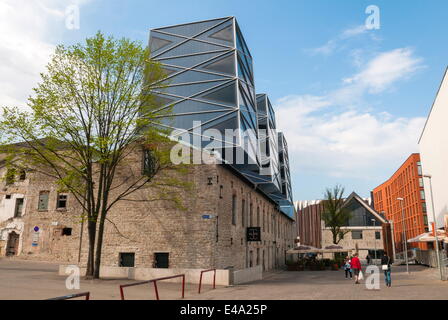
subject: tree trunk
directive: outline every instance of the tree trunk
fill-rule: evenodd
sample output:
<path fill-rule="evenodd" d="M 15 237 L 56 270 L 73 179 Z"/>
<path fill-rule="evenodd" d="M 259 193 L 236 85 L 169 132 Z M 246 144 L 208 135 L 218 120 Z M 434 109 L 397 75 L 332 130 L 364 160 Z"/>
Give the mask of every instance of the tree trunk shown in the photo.
<path fill-rule="evenodd" d="M 102 248 L 104 231 L 105 217 L 106 219 L 106 212 L 103 212 L 103 209 L 100 217 L 98 233 L 96 251 L 95 257 L 94 272 L 94 278 L 99 280 L 100 276 L 101 256 L 102 252 Z"/>
<path fill-rule="evenodd" d="M 89 219 L 88 224 L 88 234 L 89 242 L 88 257 L 86 274 L 86 278 L 92 278 L 94 275 L 94 256 L 95 248 L 96 228 L 96 222 L 94 221 L 90 221 Z"/>

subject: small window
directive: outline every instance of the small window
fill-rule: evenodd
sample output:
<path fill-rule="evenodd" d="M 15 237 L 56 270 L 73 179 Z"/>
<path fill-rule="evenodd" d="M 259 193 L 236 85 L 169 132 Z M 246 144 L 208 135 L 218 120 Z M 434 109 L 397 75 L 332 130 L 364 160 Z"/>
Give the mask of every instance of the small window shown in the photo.
<path fill-rule="evenodd" d="M 24 181 L 26 178 L 26 172 L 25 170 L 21 170 L 20 172 L 19 179 L 20 181 Z"/>
<path fill-rule="evenodd" d="M 6 194 L 8 195 L 5 195 L 5 199 L 11 199 L 11 195 L 10 194 Z"/>
<path fill-rule="evenodd" d="M 352 239 L 356 240 L 363 239 L 362 230 L 356 230 L 352 231 Z"/>
<path fill-rule="evenodd" d="M 425 200 L 425 194 L 424 190 L 420 190 L 420 196 L 422 200 Z"/>
<path fill-rule="evenodd" d="M 155 253 L 154 256 L 154 267 L 157 268 L 169 268 L 169 253 Z"/>
<path fill-rule="evenodd" d="M 144 151 L 143 149 L 143 159 L 142 174 L 150 177 L 154 175 L 156 171 L 156 163 L 154 155 L 152 151 L 150 150 L 145 149 Z"/>
<path fill-rule="evenodd" d="M 58 194 L 57 205 L 57 209 L 66 209 L 67 207 L 67 194 Z"/>
<path fill-rule="evenodd" d="M 425 201 L 424 203 L 423 201 L 422 206 L 423 213 L 427 213 L 427 209 Z"/>
<path fill-rule="evenodd" d="M 23 198 L 17 198 L 16 201 L 14 216 L 15 218 L 20 217 L 22 216 L 22 212 L 23 208 L 24 200 Z"/>
<path fill-rule="evenodd" d="M 71 236 L 72 234 L 72 228 L 63 228 L 62 231 L 62 236 Z"/>
<path fill-rule="evenodd" d="M 381 232 L 377 231 L 375 233 L 375 238 L 376 240 L 380 240 L 381 238 Z"/>
<path fill-rule="evenodd" d="M 119 267 L 134 267 L 135 265 L 135 253 L 119 253 Z"/>
<path fill-rule="evenodd" d="M 10 185 L 14 183 L 15 181 L 16 169 L 12 168 L 11 168 L 9 169 L 8 169 L 5 177 L 6 185 Z"/>
<path fill-rule="evenodd" d="M 236 224 L 237 216 L 236 218 L 237 212 L 237 199 L 236 195 L 233 195 L 232 198 L 232 224 L 235 225 L 237 225 Z"/>
<path fill-rule="evenodd" d="M 47 191 L 41 191 L 39 194 L 38 210 L 48 210 L 48 206 L 49 192 Z"/>

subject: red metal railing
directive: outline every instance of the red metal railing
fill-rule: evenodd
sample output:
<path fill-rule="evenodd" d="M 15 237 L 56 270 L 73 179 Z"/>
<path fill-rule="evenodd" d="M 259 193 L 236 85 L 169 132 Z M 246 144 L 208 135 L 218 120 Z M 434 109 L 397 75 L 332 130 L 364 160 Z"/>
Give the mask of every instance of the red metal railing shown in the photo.
<path fill-rule="evenodd" d="M 121 300 L 125 300 L 123 288 L 128 287 L 146 284 L 153 283 L 156 297 L 156 300 L 160 300 L 159 294 L 158 292 L 157 281 L 159 281 L 177 278 L 182 278 L 182 298 L 184 298 L 185 288 L 185 274 L 179 274 L 181 275 L 177 275 L 160 278 L 134 283 L 130 284 L 120 285 L 120 290 Z"/>
<path fill-rule="evenodd" d="M 201 293 L 202 277 L 204 273 L 209 272 L 214 272 L 213 279 L 213 289 L 214 289 L 217 287 L 215 286 L 216 282 L 216 269 L 207 269 L 209 270 L 205 270 L 201 271 L 200 276 L 198 291 L 198 295 L 199 294 Z"/>
<path fill-rule="evenodd" d="M 84 293 L 80 293 L 63 296 L 47 299 L 48 300 L 66 300 L 75 298 L 80 297 L 85 297 L 85 300 L 89 300 L 90 298 L 90 292 L 82 292 Z"/>

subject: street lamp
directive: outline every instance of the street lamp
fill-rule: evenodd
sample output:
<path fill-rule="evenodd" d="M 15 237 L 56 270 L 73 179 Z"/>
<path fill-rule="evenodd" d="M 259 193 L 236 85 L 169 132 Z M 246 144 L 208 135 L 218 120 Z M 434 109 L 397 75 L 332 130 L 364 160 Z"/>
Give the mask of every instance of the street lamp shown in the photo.
<path fill-rule="evenodd" d="M 374 254 L 375 260 L 374 264 L 376 265 L 377 255 L 376 238 L 376 221 L 375 219 L 371 219 L 372 223 L 373 221 L 374 227 L 374 244 L 375 252 Z"/>
<path fill-rule="evenodd" d="M 403 231 L 404 247 L 406 264 L 406 268 L 408 275 L 409 273 L 409 267 L 407 249 L 407 243 L 406 234 L 405 223 L 404 204 L 404 198 L 396 198 L 401 202 L 402 214 L 402 223 Z"/>
<path fill-rule="evenodd" d="M 441 280 L 443 280 L 443 272 L 440 258 L 439 247 L 439 242 L 437 232 L 437 225 L 435 213 L 433 198 L 432 183 L 431 178 L 433 177 L 430 175 L 423 175 L 424 178 L 428 178 L 429 180 L 430 186 L 431 200 L 434 225 L 433 224 L 434 233 L 436 241 L 436 256 L 439 270 L 440 274 Z"/>
<path fill-rule="evenodd" d="M 395 262 L 396 259 L 396 248 L 395 243 L 394 226 L 394 221 L 392 220 L 390 220 L 391 228 L 392 242 L 393 258 Z"/>

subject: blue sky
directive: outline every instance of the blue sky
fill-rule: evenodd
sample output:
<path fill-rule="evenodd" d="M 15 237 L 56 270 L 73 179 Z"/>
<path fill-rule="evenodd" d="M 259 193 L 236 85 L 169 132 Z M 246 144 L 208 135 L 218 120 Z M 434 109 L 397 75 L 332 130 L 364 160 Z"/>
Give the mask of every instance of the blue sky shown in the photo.
<path fill-rule="evenodd" d="M 81 41 L 99 30 L 117 37 L 127 37 L 147 43 L 150 29 L 168 25 L 227 16 L 236 16 L 253 56 L 257 92 L 268 93 L 277 113 L 278 123 L 288 139 L 295 200 L 315 199 L 321 197 L 325 189 L 338 183 L 344 185 L 348 194 L 353 190 L 368 197 L 370 190 L 387 179 L 412 152 L 418 152 L 418 138 L 447 64 L 448 43 L 446 39 L 448 2 L 444 0 L 423 1 L 335 0 L 220 1 L 84 0 L 63 1 L 57 0 L 4 0 L 0 6 L 0 59 L 4 62 L 0 66 L 0 101 L 4 104 L 23 104 L 55 45 L 59 43 L 69 44 Z M 65 26 L 65 8 L 71 4 L 78 4 L 80 9 L 80 30 L 68 30 Z M 375 4 L 380 10 L 380 30 L 365 30 L 366 8 Z"/>

